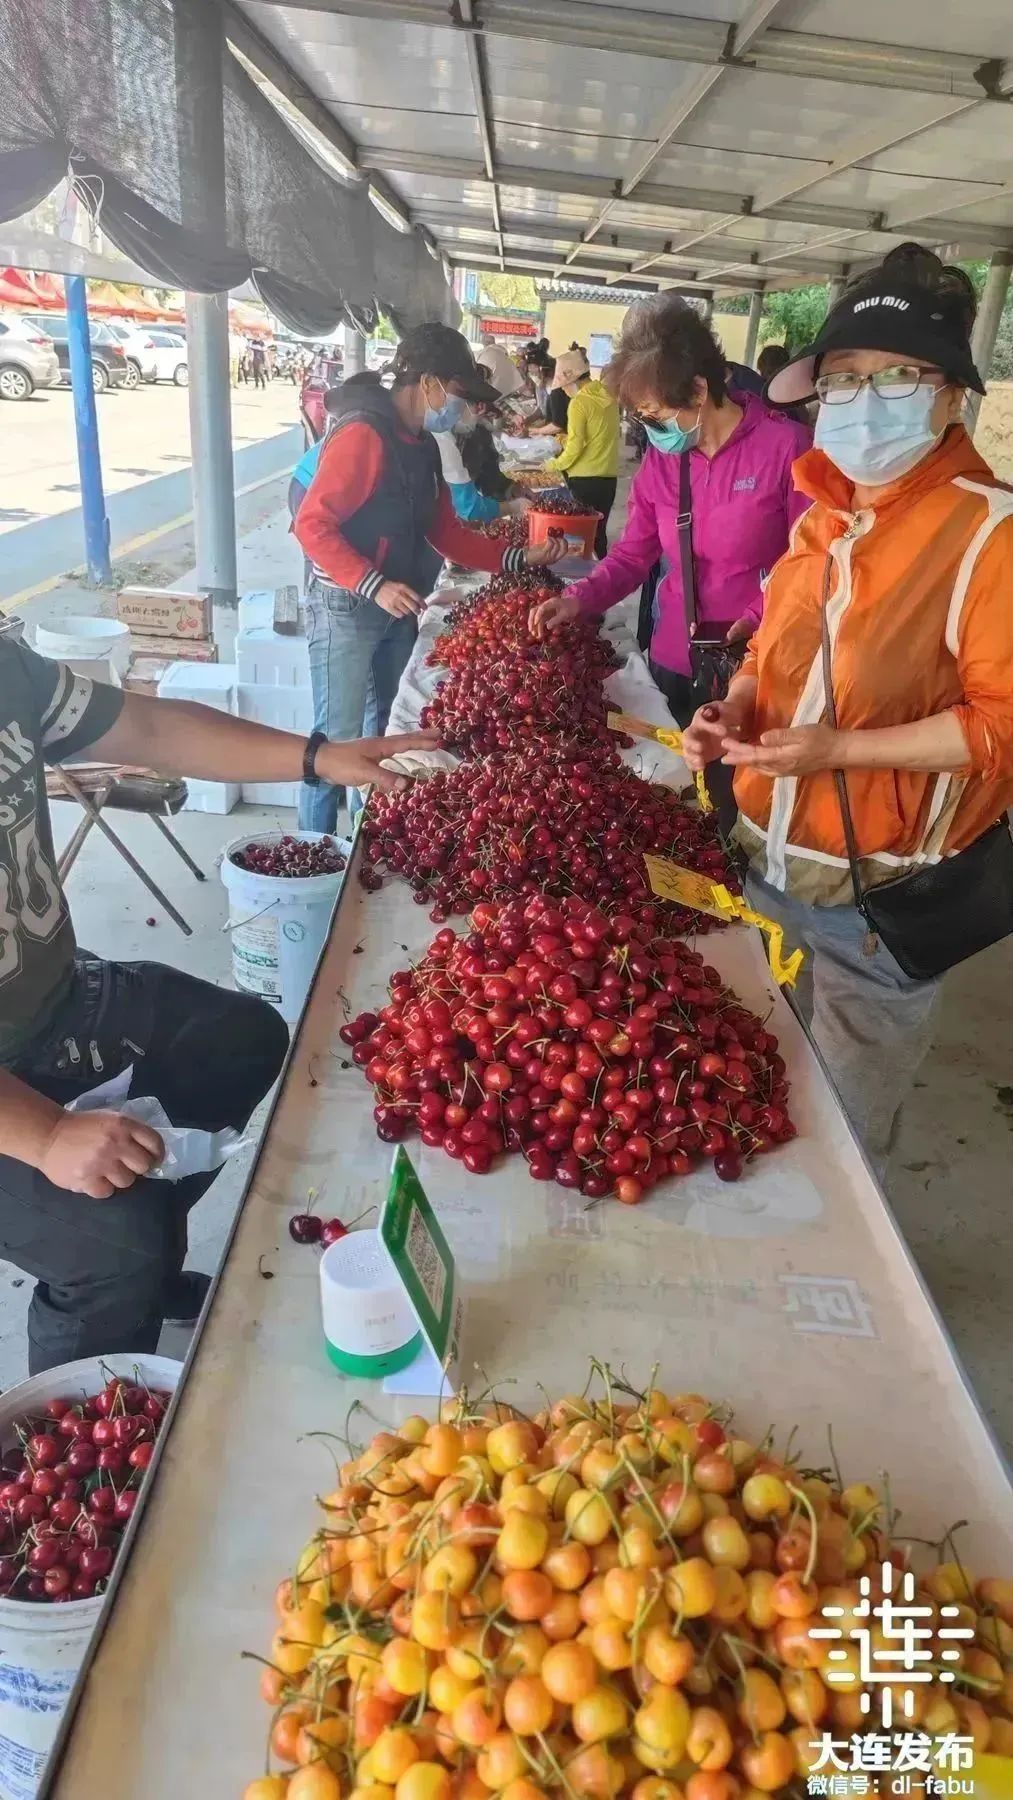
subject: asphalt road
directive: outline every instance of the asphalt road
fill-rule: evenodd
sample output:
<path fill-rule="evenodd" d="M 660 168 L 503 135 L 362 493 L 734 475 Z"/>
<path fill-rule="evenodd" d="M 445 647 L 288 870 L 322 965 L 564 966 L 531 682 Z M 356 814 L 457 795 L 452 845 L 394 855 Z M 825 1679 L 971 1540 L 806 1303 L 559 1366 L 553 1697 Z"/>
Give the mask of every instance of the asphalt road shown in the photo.
<path fill-rule="evenodd" d="M 84 553 L 71 393 L 58 388 L 22 404 L 4 403 L 0 436 L 0 599 L 7 599 L 80 565 Z M 128 392 L 111 392 L 97 397 L 100 444 L 114 555 L 192 510 L 187 391 L 161 384 Z M 238 491 L 292 466 L 303 448 L 295 387 L 278 381 L 262 391 L 241 387 L 232 393 L 235 484 Z"/>

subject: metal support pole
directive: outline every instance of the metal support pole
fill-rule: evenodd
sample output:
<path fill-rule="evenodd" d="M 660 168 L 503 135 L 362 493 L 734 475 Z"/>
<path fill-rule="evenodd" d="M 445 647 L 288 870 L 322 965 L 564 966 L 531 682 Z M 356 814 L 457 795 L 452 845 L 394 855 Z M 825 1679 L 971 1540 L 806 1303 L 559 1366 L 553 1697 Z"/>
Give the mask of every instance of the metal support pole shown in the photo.
<path fill-rule="evenodd" d="M 750 297 L 747 319 L 746 336 L 742 360 L 745 365 L 753 366 L 755 362 L 758 333 L 763 307 L 763 290 L 757 290 Z"/>
<path fill-rule="evenodd" d="M 236 530 L 232 454 L 227 295 L 186 294 L 192 480 L 198 589 L 212 599 L 215 636 L 223 662 L 232 656 L 237 625 Z M 174 0 L 177 137 L 184 227 L 219 245 L 227 240 L 223 79 L 224 35 L 222 9 L 203 0 Z"/>
<path fill-rule="evenodd" d="M 991 257 L 972 336 L 972 353 L 975 364 L 983 380 L 987 381 L 1003 311 L 1009 289 L 1013 264 L 1013 250 L 999 249 L 994 251 Z M 981 395 L 969 394 L 967 398 L 967 411 L 969 415 L 969 428 L 974 431 L 981 405 Z"/>
<path fill-rule="evenodd" d="M 85 282 L 81 276 L 66 276 L 64 282 L 68 322 L 68 339 L 87 571 L 90 581 L 98 586 L 111 584 L 110 531 L 104 498 Z"/>
<path fill-rule="evenodd" d="M 344 351 L 343 364 L 345 377 L 364 372 L 366 365 L 366 340 L 364 336 L 346 323 L 342 326 Z"/>
<path fill-rule="evenodd" d="M 234 650 L 238 606 L 235 510 L 230 408 L 228 294 L 202 295 L 187 292 L 186 299 L 192 480 L 198 588 L 212 599 L 214 634 L 222 661 L 230 661 Z"/>
<path fill-rule="evenodd" d="M 844 278 L 836 278 L 828 282 L 827 312 L 828 312 L 837 304 L 844 292 L 846 284 Z"/>

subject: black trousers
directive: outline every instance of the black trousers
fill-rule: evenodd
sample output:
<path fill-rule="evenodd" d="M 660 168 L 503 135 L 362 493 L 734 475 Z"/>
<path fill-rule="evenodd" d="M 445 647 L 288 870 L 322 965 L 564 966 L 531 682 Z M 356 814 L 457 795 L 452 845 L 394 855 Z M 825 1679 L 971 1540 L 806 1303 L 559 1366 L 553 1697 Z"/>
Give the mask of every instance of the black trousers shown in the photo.
<path fill-rule="evenodd" d="M 595 554 L 600 560 L 606 556 L 608 547 L 607 532 L 608 519 L 615 501 L 617 486 L 617 478 L 567 476 L 567 483 L 574 496 L 593 508 L 601 514 L 596 533 L 594 546 Z"/>
<path fill-rule="evenodd" d="M 242 1129 L 279 1074 L 287 1049 L 288 1029 L 274 1008 L 255 997 L 234 993 L 157 963 L 107 963 L 81 954 L 76 964 L 73 986 L 52 1024 L 11 1071 L 62 1106 L 133 1064 L 131 1094 L 157 1096 L 172 1124 L 207 1130 Z M 185 1261 L 187 1214 L 211 1184 L 217 1171 L 172 1181 L 144 1177 L 106 1201 L 58 1188 L 26 1163 L 0 1155 L 0 1254 L 37 1279 L 28 1321 L 30 1373 L 97 1353 L 154 1351 L 162 1325 L 164 1287 Z"/>

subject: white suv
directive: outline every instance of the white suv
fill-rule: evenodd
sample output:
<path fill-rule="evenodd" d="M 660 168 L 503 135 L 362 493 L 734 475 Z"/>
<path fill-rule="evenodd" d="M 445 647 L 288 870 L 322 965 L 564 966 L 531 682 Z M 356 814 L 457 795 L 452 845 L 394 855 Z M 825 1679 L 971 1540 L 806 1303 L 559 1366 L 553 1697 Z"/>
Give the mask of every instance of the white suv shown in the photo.
<path fill-rule="evenodd" d="M 145 378 L 154 381 L 170 381 L 179 387 L 186 387 L 188 383 L 187 341 L 182 333 L 162 327 L 153 327 L 144 334 L 151 347 L 150 352 L 154 367 L 153 373 Z"/>

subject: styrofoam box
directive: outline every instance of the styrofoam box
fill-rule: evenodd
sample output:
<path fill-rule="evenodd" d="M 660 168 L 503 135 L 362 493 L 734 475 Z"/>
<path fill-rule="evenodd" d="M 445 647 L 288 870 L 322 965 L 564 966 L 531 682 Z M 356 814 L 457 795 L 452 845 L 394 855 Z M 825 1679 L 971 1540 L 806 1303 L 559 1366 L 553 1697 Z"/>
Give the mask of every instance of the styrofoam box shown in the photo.
<path fill-rule="evenodd" d="M 239 633 L 255 628 L 265 627 L 269 629 L 273 628 L 274 608 L 274 589 L 245 593 L 239 597 L 237 627 Z"/>
<path fill-rule="evenodd" d="M 236 642 L 236 661 L 240 683 L 270 687 L 295 689 L 308 688 L 310 679 L 308 640 L 304 637 L 284 635 L 275 632 L 272 626 L 255 626 L 238 631 Z"/>
<path fill-rule="evenodd" d="M 236 664 L 196 663 L 189 661 L 173 661 L 158 683 L 158 698 L 193 701 L 210 706 L 218 710 L 234 713 L 236 708 L 238 680 Z"/>
<path fill-rule="evenodd" d="M 270 686 L 240 682 L 238 689 L 238 711 L 240 717 L 305 736 L 313 730 L 313 701 L 309 686 L 303 688 Z M 242 797 L 245 802 L 270 806 L 294 807 L 298 806 L 300 782 L 283 783 L 243 782 Z"/>
<path fill-rule="evenodd" d="M 193 701 L 233 715 L 237 708 L 237 677 L 235 664 L 196 663 L 189 661 L 174 661 L 158 683 L 158 698 Z M 185 810 L 220 815 L 229 814 L 240 801 L 241 789 L 239 783 L 188 779 Z"/>

